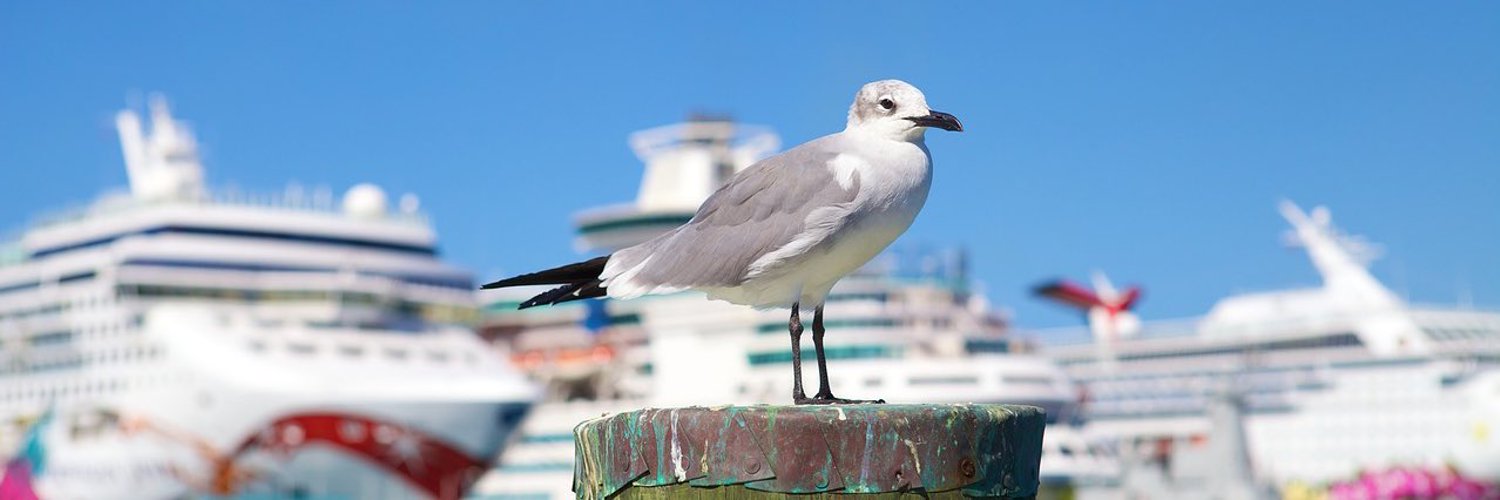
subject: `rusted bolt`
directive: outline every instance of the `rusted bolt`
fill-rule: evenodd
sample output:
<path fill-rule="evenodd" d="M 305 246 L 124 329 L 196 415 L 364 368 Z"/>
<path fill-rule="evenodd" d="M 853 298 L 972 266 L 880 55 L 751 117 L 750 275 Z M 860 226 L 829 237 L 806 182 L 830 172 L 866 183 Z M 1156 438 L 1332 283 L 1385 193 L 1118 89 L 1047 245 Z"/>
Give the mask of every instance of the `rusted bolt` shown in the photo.
<path fill-rule="evenodd" d="M 760 465 L 758 461 L 753 461 L 748 464 L 747 470 L 750 474 L 754 474 L 760 472 Z"/>
<path fill-rule="evenodd" d="M 903 473 L 901 469 L 897 469 L 894 473 L 895 477 L 898 481 L 902 479 Z"/>
<path fill-rule="evenodd" d="M 974 462 L 969 458 L 963 458 L 960 463 L 959 466 L 961 474 L 966 478 L 972 478 L 976 472 L 976 468 Z"/>

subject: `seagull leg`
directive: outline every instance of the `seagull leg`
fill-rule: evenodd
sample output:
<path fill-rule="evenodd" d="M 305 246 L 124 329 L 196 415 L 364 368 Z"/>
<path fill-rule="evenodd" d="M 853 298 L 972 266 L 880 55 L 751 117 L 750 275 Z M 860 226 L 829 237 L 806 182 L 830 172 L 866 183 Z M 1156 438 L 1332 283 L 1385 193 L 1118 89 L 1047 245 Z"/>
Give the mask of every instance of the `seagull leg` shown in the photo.
<path fill-rule="evenodd" d="M 882 404 L 885 400 L 854 400 L 838 398 L 832 395 L 830 385 L 823 340 L 825 332 L 823 321 L 823 305 L 818 305 L 815 310 L 815 315 L 812 326 L 814 343 L 819 372 L 819 391 L 811 401 L 816 404 L 860 404 L 871 403 Z"/>
<path fill-rule="evenodd" d="M 799 303 L 793 303 L 791 307 L 791 313 L 789 321 L 789 330 L 791 338 L 792 356 L 792 364 L 794 377 L 793 396 L 794 404 L 808 404 L 811 400 L 805 396 L 802 384 L 802 378 L 800 366 L 801 359 L 800 348 L 800 340 L 803 329 L 799 314 Z"/>
<path fill-rule="evenodd" d="M 824 345 L 823 305 L 818 305 L 815 310 L 815 317 L 812 325 L 813 333 L 813 339 L 819 372 L 819 391 L 814 397 L 821 400 L 831 400 L 835 399 L 831 391 L 827 370 L 827 366 Z"/>

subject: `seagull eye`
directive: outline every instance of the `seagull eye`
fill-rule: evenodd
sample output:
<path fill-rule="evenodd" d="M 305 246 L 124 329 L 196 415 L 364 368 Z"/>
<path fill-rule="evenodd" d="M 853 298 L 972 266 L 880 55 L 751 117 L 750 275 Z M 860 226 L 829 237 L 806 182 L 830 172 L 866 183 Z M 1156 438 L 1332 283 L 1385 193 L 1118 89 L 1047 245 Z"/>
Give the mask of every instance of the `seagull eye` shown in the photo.
<path fill-rule="evenodd" d="M 894 109 L 895 105 L 894 101 L 888 98 L 884 98 L 879 101 L 879 105 L 885 110 L 889 110 Z"/>

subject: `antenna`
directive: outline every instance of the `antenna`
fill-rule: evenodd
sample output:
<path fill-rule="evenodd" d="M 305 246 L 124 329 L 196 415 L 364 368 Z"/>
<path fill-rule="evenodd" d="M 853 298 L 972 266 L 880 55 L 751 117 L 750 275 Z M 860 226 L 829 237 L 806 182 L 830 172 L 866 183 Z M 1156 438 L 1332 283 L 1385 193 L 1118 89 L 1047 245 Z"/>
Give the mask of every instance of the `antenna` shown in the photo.
<path fill-rule="evenodd" d="M 1463 309 L 1468 310 L 1474 310 L 1475 304 L 1473 290 L 1467 279 L 1460 277 L 1458 285 L 1458 306 Z"/>
<path fill-rule="evenodd" d="M 144 191 L 149 168 L 145 152 L 146 148 L 142 133 L 142 125 L 139 115 L 131 110 L 122 110 L 116 114 L 116 126 L 120 141 L 123 155 L 132 192 L 137 193 Z"/>

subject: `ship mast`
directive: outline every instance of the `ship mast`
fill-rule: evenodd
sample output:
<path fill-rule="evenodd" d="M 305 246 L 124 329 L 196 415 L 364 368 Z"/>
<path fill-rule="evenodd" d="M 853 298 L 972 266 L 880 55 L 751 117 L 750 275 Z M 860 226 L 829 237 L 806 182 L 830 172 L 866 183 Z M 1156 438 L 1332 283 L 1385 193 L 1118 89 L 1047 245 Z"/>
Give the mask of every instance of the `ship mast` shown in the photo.
<path fill-rule="evenodd" d="M 149 103 L 150 129 L 145 131 L 140 116 L 133 110 L 122 110 L 116 116 L 116 124 L 127 169 L 132 195 L 141 201 L 187 201 L 201 199 L 205 194 L 203 183 L 203 169 L 199 159 L 196 141 L 190 129 L 183 123 L 174 119 L 165 98 L 160 95 L 152 95 Z"/>
<path fill-rule="evenodd" d="M 1278 209 L 1293 227 L 1290 240 L 1304 247 L 1323 280 L 1323 298 L 1334 312 L 1351 318 L 1362 342 L 1378 355 L 1414 354 L 1430 352 L 1430 343 L 1410 316 L 1403 301 L 1378 281 L 1366 267 L 1376 254 L 1374 247 L 1357 238 L 1341 234 L 1333 225 L 1327 208 L 1317 207 L 1309 214 L 1290 201 L 1282 201 Z"/>

